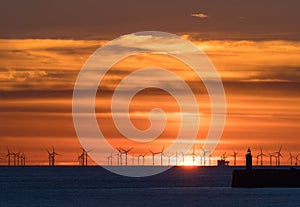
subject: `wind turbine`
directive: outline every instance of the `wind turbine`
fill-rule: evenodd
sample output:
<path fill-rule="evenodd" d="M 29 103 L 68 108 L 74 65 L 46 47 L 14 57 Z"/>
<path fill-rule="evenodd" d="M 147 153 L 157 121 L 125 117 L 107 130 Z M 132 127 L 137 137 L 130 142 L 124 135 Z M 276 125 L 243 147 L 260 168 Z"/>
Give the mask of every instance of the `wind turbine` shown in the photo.
<path fill-rule="evenodd" d="M 117 148 L 118 154 L 118 159 L 120 160 L 119 163 L 122 167 L 122 158 L 123 150 L 121 148 Z"/>
<path fill-rule="evenodd" d="M 234 157 L 234 166 L 236 166 L 236 161 L 237 155 L 238 153 L 234 151 L 232 156 Z"/>
<path fill-rule="evenodd" d="M 21 159 L 21 165 L 24 166 L 25 166 L 25 162 L 26 158 L 24 153 L 22 153 L 20 157 Z"/>
<path fill-rule="evenodd" d="M 81 146 L 82 152 L 81 156 L 82 162 L 82 166 L 88 166 L 88 153 L 92 151 L 94 149 L 86 150 L 82 147 Z"/>
<path fill-rule="evenodd" d="M 52 158 L 51 153 L 47 148 L 46 150 L 48 154 L 48 164 L 50 167 L 52 162 L 51 161 Z"/>
<path fill-rule="evenodd" d="M 117 166 L 121 165 L 120 164 L 120 155 L 119 157 L 120 153 L 118 152 L 114 155 L 117 156 Z"/>
<path fill-rule="evenodd" d="M 16 163 L 17 159 L 18 153 L 11 152 L 13 153 L 11 153 L 13 156 L 14 162 L 14 166 L 16 166 L 17 162 Z"/>
<path fill-rule="evenodd" d="M 142 154 L 138 155 L 138 166 L 139 164 L 139 158 L 142 157 L 143 159 L 143 167 L 144 165 L 145 157 L 147 153 Z"/>
<path fill-rule="evenodd" d="M 205 167 L 206 165 L 206 153 L 209 153 L 209 151 L 205 151 L 201 146 L 201 149 L 203 153 L 203 163 Z M 225 154 L 226 154 L 226 153 L 225 152 Z"/>
<path fill-rule="evenodd" d="M 194 166 L 195 161 L 195 157 L 197 154 L 195 152 L 195 148 L 193 144 L 192 152 L 193 153 L 187 154 L 192 156 L 193 166 Z M 202 149 L 202 148 L 201 147 L 201 149 Z"/>
<path fill-rule="evenodd" d="M 211 158 L 214 157 L 210 154 L 208 155 L 209 159 L 209 166 L 211 166 Z"/>
<path fill-rule="evenodd" d="M 80 166 L 84 166 L 84 159 L 83 155 L 85 154 L 82 154 L 78 155 L 78 161 Z"/>
<path fill-rule="evenodd" d="M 128 152 L 129 152 L 134 148 L 130 148 L 126 150 L 121 148 L 119 149 L 123 151 L 124 154 L 125 152 L 126 160 L 126 165 L 127 167 L 128 156 Z"/>
<path fill-rule="evenodd" d="M 256 156 L 256 164 L 258 167 L 259 163 L 258 165 L 259 161 L 260 154 L 258 153 Z"/>
<path fill-rule="evenodd" d="M 293 164 L 293 159 L 294 157 L 291 153 L 290 151 L 289 156 L 290 156 L 288 160 L 290 160 L 291 167 Z"/>
<path fill-rule="evenodd" d="M 260 152 L 259 157 L 260 155 L 261 167 L 263 164 L 263 156 L 268 156 L 264 154 L 261 147 L 260 148 Z"/>
<path fill-rule="evenodd" d="M 200 154 L 198 154 L 199 158 L 199 164 L 203 166 L 203 156 Z"/>
<path fill-rule="evenodd" d="M 181 151 L 182 157 L 182 165 L 184 166 L 185 165 L 184 162 L 185 154 L 182 152 Z"/>
<path fill-rule="evenodd" d="M 107 164 L 109 167 L 110 163 L 110 160 L 111 156 L 109 156 L 111 155 L 107 156 Z"/>
<path fill-rule="evenodd" d="M 168 161 L 168 166 L 172 165 L 171 164 L 171 159 L 172 155 L 167 155 Z"/>
<path fill-rule="evenodd" d="M 158 154 L 161 154 L 164 150 L 164 146 L 162 150 L 163 151 L 158 152 L 154 152 L 150 150 L 149 150 L 152 155 L 152 161 L 154 167 L 154 156 Z M 161 161 L 162 163 L 162 159 L 161 157 Z"/>
<path fill-rule="evenodd" d="M 158 153 L 161 154 L 161 166 L 163 166 L 163 157 L 164 147 L 164 145 L 161 151 L 161 152 Z"/>
<path fill-rule="evenodd" d="M 10 148 L 7 148 L 7 152 L 6 156 L 8 159 L 8 166 L 10 166 L 11 160 L 11 154 L 12 154 L 9 149 Z"/>
<path fill-rule="evenodd" d="M 282 147 L 282 145 L 279 150 L 280 151 L 274 152 L 274 155 L 276 159 L 276 165 L 279 166 L 280 166 L 280 157 L 282 157 L 281 151 Z"/>
<path fill-rule="evenodd" d="M 141 157 L 143 156 L 139 155 L 137 157 L 138 165 L 137 163 L 138 167 L 140 164 L 140 157 Z"/>
<path fill-rule="evenodd" d="M 227 157 L 226 152 L 225 152 L 221 155 L 221 159 L 225 161 Z"/>
<path fill-rule="evenodd" d="M 20 157 L 21 159 L 20 154 L 20 152 L 18 152 L 17 155 L 17 166 L 19 166 L 20 162 Z"/>
<path fill-rule="evenodd" d="M 113 153 L 112 151 L 108 157 L 107 156 L 108 161 L 108 165 L 111 165 L 112 167 L 113 154 Z"/>
<path fill-rule="evenodd" d="M 270 160 L 270 166 L 272 166 L 272 157 L 273 157 L 275 156 L 271 153 L 268 153 Z"/>
<path fill-rule="evenodd" d="M 299 166 L 298 165 L 299 158 L 298 160 L 298 154 L 295 158 L 295 166 Z"/>
<path fill-rule="evenodd" d="M 56 165 L 55 164 L 55 156 L 59 154 L 54 151 L 54 147 L 52 147 L 52 166 Z"/>
<path fill-rule="evenodd" d="M 55 152 L 53 145 L 52 148 L 52 152 L 50 152 L 47 148 L 46 151 L 48 152 L 49 166 L 54 166 L 55 164 L 55 156 L 58 155 L 59 155 L 59 154 Z"/>
<path fill-rule="evenodd" d="M 132 164 L 134 167 L 135 156 L 136 155 L 132 154 Z"/>

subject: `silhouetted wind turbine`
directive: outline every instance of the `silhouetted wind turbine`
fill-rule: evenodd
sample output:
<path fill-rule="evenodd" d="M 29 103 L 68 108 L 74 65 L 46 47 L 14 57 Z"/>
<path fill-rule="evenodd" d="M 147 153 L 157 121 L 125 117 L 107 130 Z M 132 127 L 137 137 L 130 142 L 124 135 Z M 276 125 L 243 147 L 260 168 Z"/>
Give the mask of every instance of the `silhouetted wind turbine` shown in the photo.
<path fill-rule="evenodd" d="M 238 153 L 234 151 L 232 156 L 234 157 L 234 166 L 236 166 L 236 161 L 237 155 Z"/>
<path fill-rule="evenodd" d="M 192 157 L 193 167 L 195 162 L 195 157 L 197 154 L 195 152 L 195 147 L 193 144 L 192 153 L 188 154 L 189 155 L 193 156 Z M 202 148 L 201 147 L 201 149 L 202 149 Z"/>
<path fill-rule="evenodd" d="M 19 166 L 20 162 L 20 157 L 21 159 L 20 154 L 20 152 L 18 152 L 17 155 L 17 166 Z"/>
<path fill-rule="evenodd" d="M 84 166 L 84 159 L 83 155 L 85 154 L 81 153 L 83 154 L 78 155 L 78 161 L 80 166 Z"/>
<path fill-rule="evenodd" d="M 161 152 L 158 153 L 161 154 L 161 166 L 163 166 L 163 157 L 164 147 L 164 145 L 161 151 Z"/>
<path fill-rule="evenodd" d="M 82 153 L 83 154 L 81 154 L 79 159 L 83 160 L 82 161 L 82 166 L 88 166 L 88 153 L 92 151 L 94 149 L 86 150 L 82 147 L 81 146 Z"/>
<path fill-rule="evenodd" d="M 47 148 L 46 150 L 48 154 L 48 163 L 50 167 L 52 163 L 52 157 L 51 153 Z"/>
<path fill-rule="evenodd" d="M 135 156 L 136 155 L 132 154 L 132 164 L 134 167 Z"/>
<path fill-rule="evenodd" d="M 227 157 L 226 152 L 224 152 L 221 157 L 221 159 L 225 161 Z"/>
<path fill-rule="evenodd" d="M 11 161 L 11 157 L 12 153 L 10 152 L 9 148 L 7 148 L 7 152 L 6 156 L 8 159 L 8 166 L 10 166 Z"/>
<path fill-rule="evenodd" d="M 299 165 L 298 164 L 299 159 L 298 158 L 298 154 L 295 158 L 295 166 Z"/>
<path fill-rule="evenodd" d="M 202 157 L 200 153 L 199 155 L 199 164 L 201 165 L 205 164 L 203 162 L 203 155 Z"/>
<path fill-rule="evenodd" d="M 134 148 L 130 148 L 126 150 L 121 148 L 119 149 L 123 151 L 124 154 L 125 152 L 126 160 L 126 165 L 127 167 L 128 156 L 128 152 L 129 152 Z"/>
<path fill-rule="evenodd" d="M 291 153 L 290 151 L 289 156 L 290 156 L 288 160 L 290 160 L 291 167 L 293 164 L 293 159 L 294 157 Z"/>
<path fill-rule="evenodd" d="M 24 153 L 23 152 L 20 156 L 21 161 L 21 165 L 24 166 L 25 166 L 25 164 L 26 158 Z"/>
<path fill-rule="evenodd" d="M 143 159 L 143 167 L 145 162 L 145 157 L 147 153 L 145 153 L 142 155 Z"/>
<path fill-rule="evenodd" d="M 152 155 L 152 161 L 154 167 L 154 156 L 158 154 L 162 154 L 162 153 L 164 150 L 164 146 L 162 150 L 162 151 L 156 152 L 152 152 L 154 151 L 149 150 Z M 161 159 L 161 164 L 162 162 L 162 158 Z M 162 155 L 160 156 L 162 157 Z"/>
<path fill-rule="evenodd" d="M 214 157 L 210 154 L 208 155 L 209 159 L 209 166 L 211 166 L 211 157 Z"/>
<path fill-rule="evenodd" d="M 14 162 L 14 166 L 16 166 L 16 164 L 18 153 L 11 152 L 13 153 L 11 153 L 13 156 Z"/>
<path fill-rule="evenodd" d="M 209 153 L 209 151 L 205 151 L 201 146 L 201 149 L 203 153 L 203 163 L 204 167 L 206 164 L 206 153 Z"/>
<path fill-rule="evenodd" d="M 119 163 L 122 167 L 122 154 L 124 153 L 122 149 L 121 148 L 117 148 L 118 154 L 119 154 L 118 157 L 120 159 Z"/>
<path fill-rule="evenodd" d="M 282 157 L 281 151 L 282 147 L 282 145 L 279 150 L 280 151 L 274 152 L 274 155 L 276 159 L 276 165 L 279 166 L 280 166 L 280 157 Z"/>
<path fill-rule="evenodd" d="M 119 157 L 120 153 L 118 151 L 115 155 L 117 156 L 117 166 L 121 165 L 120 164 L 120 155 Z"/>
<path fill-rule="evenodd" d="M 167 155 L 168 161 L 168 166 L 172 165 L 171 164 L 171 159 L 172 155 Z"/>
<path fill-rule="evenodd" d="M 260 148 L 260 152 L 259 157 L 260 155 L 261 167 L 263 164 L 263 156 L 268 156 L 264 154 L 261 147 Z"/>
<path fill-rule="evenodd" d="M 143 159 L 143 167 L 144 165 L 145 157 L 147 153 L 142 154 L 138 155 L 138 166 L 139 164 L 139 158 L 142 157 Z"/>
<path fill-rule="evenodd" d="M 139 167 L 140 163 L 140 157 L 143 157 L 140 155 L 137 156 L 138 164 L 137 164 Z"/>
<path fill-rule="evenodd" d="M 182 162 L 184 167 L 185 163 L 183 162 L 185 162 L 184 157 L 185 159 L 185 154 L 182 152 L 181 151 L 182 157 Z"/>
<path fill-rule="evenodd" d="M 111 155 L 107 156 L 107 164 L 109 167 L 110 163 L 110 160 L 111 156 L 109 156 Z"/>
<path fill-rule="evenodd" d="M 256 164 L 258 167 L 259 163 L 259 159 L 260 155 L 259 152 L 256 156 Z"/>
<path fill-rule="evenodd" d="M 269 154 L 270 162 L 270 166 L 272 166 L 272 157 L 275 156 L 271 153 L 267 153 Z"/>
<path fill-rule="evenodd" d="M 108 161 L 108 165 L 111 165 L 112 167 L 113 154 L 113 153 L 112 151 L 108 157 L 107 156 Z"/>
<path fill-rule="evenodd" d="M 47 148 L 46 151 L 48 152 L 49 166 L 54 166 L 55 164 L 55 156 L 58 155 L 59 155 L 59 154 L 55 152 L 53 145 L 52 148 L 52 152 L 50 152 Z"/>

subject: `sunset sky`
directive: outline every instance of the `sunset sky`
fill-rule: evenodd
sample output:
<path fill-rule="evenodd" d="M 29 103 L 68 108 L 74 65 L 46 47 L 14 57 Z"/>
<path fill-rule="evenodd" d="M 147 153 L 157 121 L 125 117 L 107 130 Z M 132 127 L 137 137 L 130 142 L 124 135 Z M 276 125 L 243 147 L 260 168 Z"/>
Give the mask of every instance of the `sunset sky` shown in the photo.
<path fill-rule="evenodd" d="M 242 165 L 246 147 L 251 147 L 255 157 L 261 146 L 265 153 L 277 151 L 282 144 L 283 163 L 288 164 L 289 152 L 300 155 L 300 89 L 300 41 L 299 12 L 300 4 L 299 0 L 255 0 L 251 1 L 223 0 L 178 0 L 152 1 L 130 0 L 120 1 L 116 0 L 104 1 L 89 0 L 85 1 L 49 1 L 29 0 L 25 1 L 5 0 L 0 3 L 0 147 L 0 165 L 6 164 L 6 147 L 15 152 L 24 152 L 27 156 L 28 164 L 48 164 L 46 148 L 53 146 L 61 155 L 57 157 L 58 164 L 78 164 L 77 157 L 80 152 L 80 145 L 73 125 L 72 114 L 72 95 L 75 82 L 80 69 L 94 51 L 109 41 L 125 34 L 141 31 L 162 31 L 176 34 L 191 41 L 204 51 L 218 71 L 223 82 L 227 100 L 227 119 L 222 138 L 213 155 L 217 160 L 224 151 L 231 156 L 235 150 L 239 153 L 238 163 Z M 189 85 L 196 96 L 202 121 L 195 148 L 199 153 L 210 123 L 210 103 L 204 86 L 189 70 L 186 65 L 168 56 L 151 54 L 138 54 L 124 59 L 113 66 L 100 86 L 96 102 L 96 109 L 99 125 L 113 147 L 134 148 L 132 152 L 136 154 L 147 153 L 151 150 L 159 151 L 163 145 L 168 146 L 174 139 L 178 130 L 178 107 L 174 99 L 168 94 L 160 90 L 150 89 L 144 90 L 134 98 L 130 109 L 132 121 L 138 129 L 149 128 L 148 114 L 154 107 L 161 107 L 166 111 L 168 119 L 167 127 L 157 142 L 145 146 L 124 139 L 117 131 L 111 119 L 110 108 L 110 99 L 117 82 L 121 80 L 129 71 L 150 66 L 166 68 L 180 75 Z M 103 154 L 103 164 L 107 163 L 107 154 Z M 146 163 L 151 164 L 150 156 Z M 232 162 L 232 156 L 227 158 Z"/>

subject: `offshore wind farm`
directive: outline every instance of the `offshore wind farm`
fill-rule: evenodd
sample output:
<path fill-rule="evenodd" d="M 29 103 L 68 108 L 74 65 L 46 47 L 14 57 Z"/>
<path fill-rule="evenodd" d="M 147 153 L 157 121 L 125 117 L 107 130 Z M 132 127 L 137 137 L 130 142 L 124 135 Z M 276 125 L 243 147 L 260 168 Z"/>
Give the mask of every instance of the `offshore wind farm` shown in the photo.
<path fill-rule="evenodd" d="M 110 166 L 188 166 L 217 166 L 221 163 L 231 166 L 244 166 L 246 162 L 245 153 L 233 151 L 229 152 L 223 152 L 219 155 L 210 153 L 209 151 L 205 151 L 202 147 L 196 147 L 194 146 L 186 153 L 176 151 L 168 154 L 164 154 L 165 147 L 164 146 L 158 151 L 152 152 L 154 151 L 147 149 L 143 152 L 137 151 L 136 153 L 134 147 L 126 149 L 119 147 L 107 154 L 102 154 L 103 158 L 103 161 L 101 165 Z M 7 147 L 6 152 L 0 153 L 0 166 L 64 166 L 98 166 L 89 156 L 89 154 L 93 149 L 86 150 L 81 147 L 81 153 L 74 157 L 72 161 L 64 159 L 64 152 L 57 153 L 53 145 L 50 149 L 45 149 L 44 158 L 45 162 L 36 164 L 35 157 L 30 158 L 26 157 L 24 152 L 13 152 Z M 299 153 L 290 151 L 288 150 L 282 151 L 282 146 L 280 146 L 277 151 L 269 152 L 263 151 L 262 147 L 259 147 L 257 152 L 253 154 L 253 158 L 254 166 L 291 166 L 289 167 L 298 166 L 299 160 Z M 60 158 L 57 160 L 56 156 Z"/>

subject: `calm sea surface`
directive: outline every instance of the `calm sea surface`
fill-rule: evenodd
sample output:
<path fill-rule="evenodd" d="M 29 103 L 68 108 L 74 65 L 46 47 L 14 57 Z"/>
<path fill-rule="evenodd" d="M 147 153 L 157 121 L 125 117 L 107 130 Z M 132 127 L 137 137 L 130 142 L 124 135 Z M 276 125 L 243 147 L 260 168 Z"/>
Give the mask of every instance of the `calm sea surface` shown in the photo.
<path fill-rule="evenodd" d="M 222 169 L 214 167 L 187 169 L 178 168 L 172 169 L 162 174 L 145 178 L 129 178 L 116 175 L 109 172 L 100 167 L 53 167 L 0 167 L 0 206 L 107 206 L 160 206 L 164 205 L 171 206 L 270 206 L 300 206 L 300 188 L 263 188 L 259 189 L 231 188 L 231 175 L 233 168 Z"/>

